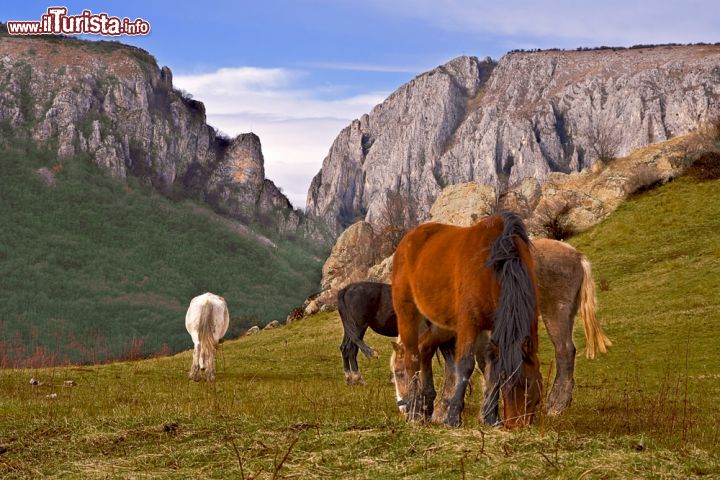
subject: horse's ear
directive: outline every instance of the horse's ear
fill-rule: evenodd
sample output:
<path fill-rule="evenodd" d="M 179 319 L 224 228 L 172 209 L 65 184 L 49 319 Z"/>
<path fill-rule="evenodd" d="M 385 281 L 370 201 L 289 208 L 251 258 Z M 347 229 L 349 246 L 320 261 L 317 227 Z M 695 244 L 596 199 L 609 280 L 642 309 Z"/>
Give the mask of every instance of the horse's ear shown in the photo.
<path fill-rule="evenodd" d="M 404 346 L 398 342 L 392 341 L 389 342 L 392 344 L 393 350 L 397 353 L 395 354 L 402 355 L 404 352 Z"/>

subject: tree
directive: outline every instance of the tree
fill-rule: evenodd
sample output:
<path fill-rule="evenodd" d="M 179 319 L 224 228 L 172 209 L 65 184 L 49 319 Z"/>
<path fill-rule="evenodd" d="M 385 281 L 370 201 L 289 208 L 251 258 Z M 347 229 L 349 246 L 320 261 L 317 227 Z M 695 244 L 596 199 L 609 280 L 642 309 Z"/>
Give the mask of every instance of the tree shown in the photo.
<path fill-rule="evenodd" d="M 387 189 L 384 202 L 380 211 L 379 218 L 380 233 L 378 235 L 380 248 L 383 258 L 392 254 L 405 234 L 418 224 L 417 207 L 417 200 L 408 192 L 403 192 Z"/>
<path fill-rule="evenodd" d="M 590 149 L 594 156 L 604 164 L 606 164 L 617 156 L 622 141 L 621 137 L 617 132 L 615 126 L 606 121 L 591 120 L 591 122 L 586 133 Z"/>

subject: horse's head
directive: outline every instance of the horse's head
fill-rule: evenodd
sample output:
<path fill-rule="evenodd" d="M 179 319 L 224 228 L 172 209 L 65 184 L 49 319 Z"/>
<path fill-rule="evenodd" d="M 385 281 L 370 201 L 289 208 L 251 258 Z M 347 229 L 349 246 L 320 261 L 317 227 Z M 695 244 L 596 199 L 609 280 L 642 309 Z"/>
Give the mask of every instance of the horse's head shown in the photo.
<path fill-rule="evenodd" d="M 504 411 L 503 419 L 505 429 L 511 429 L 533 424 L 542 396 L 542 380 L 539 361 L 536 351 L 532 344 L 532 340 L 528 337 L 523 343 L 522 350 L 522 362 L 516 371 L 508 378 L 502 378 L 498 379 L 503 402 Z M 491 342 L 489 346 L 489 356 L 491 361 L 495 359 L 498 354 L 497 346 Z"/>
<path fill-rule="evenodd" d="M 404 414 L 406 410 L 405 402 L 407 397 L 410 383 L 408 377 L 405 367 L 405 347 L 399 342 L 395 342 L 391 342 L 393 348 L 393 352 L 390 358 L 390 368 L 393 375 L 393 382 L 395 386 L 396 394 L 396 401 L 400 412 Z"/>

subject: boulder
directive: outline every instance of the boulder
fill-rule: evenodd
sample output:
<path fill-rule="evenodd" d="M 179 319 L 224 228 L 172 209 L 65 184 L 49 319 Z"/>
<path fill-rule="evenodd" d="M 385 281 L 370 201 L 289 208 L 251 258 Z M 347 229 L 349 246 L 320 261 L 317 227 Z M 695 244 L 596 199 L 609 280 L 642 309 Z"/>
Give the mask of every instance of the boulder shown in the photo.
<path fill-rule="evenodd" d="M 470 226 L 481 218 L 494 212 L 497 201 L 495 187 L 488 185 L 482 185 L 475 182 L 470 182 L 446 187 L 440 194 L 430 209 L 431 221 L 461 226 Z"/>
<path fill-rule="evenodd" d="M 336 310 L 337 309 L 335 305 L 329 304 L 323 304 L 320 308 L 320 312 L 331 312 Z"/>
<path fill-rule="evenodd" d="M 273 320 L 264 327 L 263 330 L 270 330 L 278 328 L 281 326 L 280 322 L 276 320 Z"/>
<path fill-rule="evenodd" d="M 286 319 L 286 324 L 289 324 L 295 321 L 301 320 L 304 316 L 304 309 L 301 307 L 296 307 L 289 313 Z"/>
<path fill-rule="evenodd" d="M 364 221 L 359 221 L 347 228 L 338 238 L 328 258 L 323 266 L 322 273 L 321 287 L 323 291 L 317 299 L 319 304 L 336 304 L 338 291 L 350 283 L 366 279 L 369 268 L 378 261 L 378 240 L 371 225 Z"/>
<path fill-rule="evenodd" d="M 319 301 L 316 299 L 310 302 L 306 307 L 304 311 L 304 316 L 309 316 L 319 312 L 320 308 Z"/>
<path fill-rule="evenodd" d="M 390 284 L 391 282 L 392 271 L 393 261 L 394 255 L 391 255 L 372 267 L 368 271 L 367 280 L 377 282 Z"/>
<path fill-rule="evenodd" d="M 261 330 L 260 329 L 257 325 L 255 326 L 253 326 L 246 331 L 244 335 L 247 336 L 249 336 L 257 333 Z"/>

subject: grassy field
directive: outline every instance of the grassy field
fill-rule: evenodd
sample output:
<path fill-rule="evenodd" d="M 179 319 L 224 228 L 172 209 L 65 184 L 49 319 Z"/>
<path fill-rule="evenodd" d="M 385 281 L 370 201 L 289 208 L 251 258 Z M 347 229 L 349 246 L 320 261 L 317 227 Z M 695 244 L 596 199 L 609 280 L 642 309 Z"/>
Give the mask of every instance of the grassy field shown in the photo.
<path fill-rule="evenodd" d="M 161 351 L 176 352 L 189 347 L 184 325 L 185 310 L 193 296 L 209 291 L 225 296 L 234 321 L 231 336 L 249 325 L 283 318 L 318 287 L 323 253 L 300 243 L 274 237 L 277 248 L 262 242 L 253 232 L 234 221 L 217 216 L 206 207 L 190 201 L 175 203 L 129 177 L 127 185 L 109 178 L 84 157 L 57 163 L 53 154 L 28 145 L 0 148 L 0 313 L 0 367 L 19 362 L 29 365 L 46 365 L 67 360 L 97 363 L 108 358 L 141 356 Z M 34 171 L 41 167 L 57 169 L 56 186 L 49 186 Z"/>
<path fill-rule="evenodd" d="M 189 351 L 172 357 L 91 367 L 0 371 L 0 478 L 58 477 L 107 478 L 604 478 L 720 478 L 720 328 L 720 181 L 696 183 L 684 178 L 628 201 L 607 221 L 571 241 L 591 259 L 599 292 L 600 318 L 615 346 L 594 362 L 578 356 L 573 406 L 560 418 L 540 418 L 537 426 L 512 433 L 485 427 L 477 422 L 480 386 L 477 374 L 462 429 L 407 425 L 397 412 L 387 364 L 389 340 L 369 333 L 367 342 L 380 350 L 381 359 L 361 363 L 368 384 L 361 387 L 346 387 L 338 349 L 342 330 L 336 313 L 320 314 L 282 328 L 224 343 L 220 357 L 216 384 L 188 383 Z M 541 350 L 544 372 L 549 370 L 553 351 L 544 335 Z M 585 345 L 579 327 L 575 336 L 579 351 Z M 33 388 L 28 382 L 33 375 L 45 384 Z M 61 387 L 65 379 L 77 382 L 75 387 Z"/>

